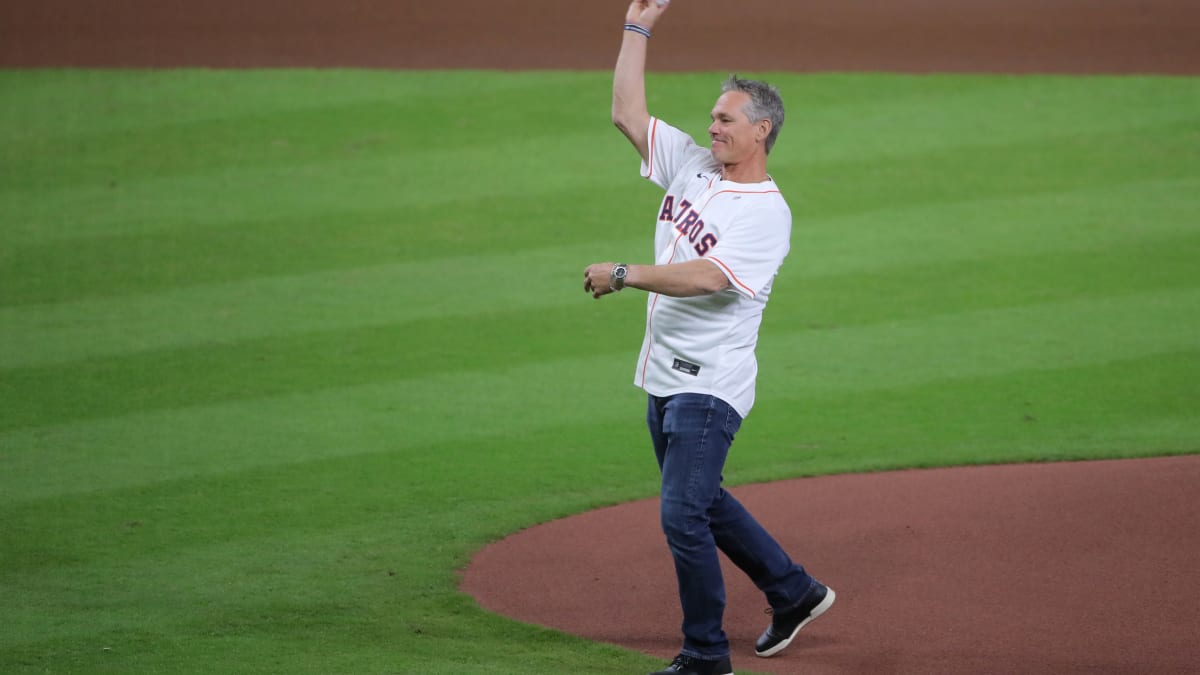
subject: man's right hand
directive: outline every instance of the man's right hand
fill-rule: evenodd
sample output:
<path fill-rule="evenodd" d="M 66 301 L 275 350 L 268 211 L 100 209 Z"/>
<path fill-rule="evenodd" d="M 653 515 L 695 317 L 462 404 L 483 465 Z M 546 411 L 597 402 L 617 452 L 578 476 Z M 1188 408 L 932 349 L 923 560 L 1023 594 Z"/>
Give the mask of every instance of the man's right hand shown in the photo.
<path fill-rule="evenodd" d="M 652 29 L 654 24 L 662 14 L 669 6 L 669 1 L 660 6 L 657 0 L 633 0 L 630 4 L 626 16 L 626 23 L 634 23 L 642 26 L 648 29 Z"/>
<path fill-rule="evenodd" d="M 650 161 L 649 152 L 648 129 L 650 118 L 646 105 L 644 73 L 648 38 L 637 31 L 627 31 L 622 40 L 622 45 L 614 71 L 613 90 L 612 120 L 637 150 L 643 161 Z M 629 5 L 626 16 L 626 24 L 636 24 L 649 31 L 670 4 L 658 5 L 658 0 L 633 0 Z"/>

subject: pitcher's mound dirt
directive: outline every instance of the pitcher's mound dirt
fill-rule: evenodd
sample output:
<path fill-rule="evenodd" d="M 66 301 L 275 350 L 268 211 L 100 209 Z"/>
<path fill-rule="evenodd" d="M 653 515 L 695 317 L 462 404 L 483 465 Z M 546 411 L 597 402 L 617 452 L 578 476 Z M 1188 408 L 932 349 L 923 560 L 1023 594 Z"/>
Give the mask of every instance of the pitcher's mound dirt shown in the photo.
<path fill-rule="evenodd" d="M 831 611 L 806 628 L 788 650 L 770 660 L 754 657 L 751 645 L 769 621 L 761 593 L 724 559 L 728 598 L 725 627 L 734 647 L 734 669 L 796 674 L 971 673 L 1200 673 L 1200 455 L 1153 459 L 959 468 L 826 477 L 744 486 L 731 489 L 800 562 L 839 593 Z M 680 617 L 670 557 L 658 526 L 658 500 L 646 500 L 598 510 L 531 528 L 483 549 L 466 569 L 461 587 L 485 608 L 507 616 L 670 659 L 678 650 Z"/>

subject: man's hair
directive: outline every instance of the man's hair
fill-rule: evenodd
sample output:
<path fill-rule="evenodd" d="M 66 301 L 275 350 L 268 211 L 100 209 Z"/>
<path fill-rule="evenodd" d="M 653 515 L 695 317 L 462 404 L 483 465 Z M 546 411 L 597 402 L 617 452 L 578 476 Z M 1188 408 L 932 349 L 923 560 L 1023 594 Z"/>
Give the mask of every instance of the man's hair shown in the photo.
<path fill-rule="evenodd" d="M 771 130 L 765 140 L 765 149 L 768 154 L 773 146 L 783 125 L 785 114 L 783 102 L 777 88 L 762 81 L 742 79 L 733 73 L 722 85 L 722 92 L 739 91 L 748 94 L 750 101 L 742 108 L 753 124 L 764 119 L 771 121 Z"/>

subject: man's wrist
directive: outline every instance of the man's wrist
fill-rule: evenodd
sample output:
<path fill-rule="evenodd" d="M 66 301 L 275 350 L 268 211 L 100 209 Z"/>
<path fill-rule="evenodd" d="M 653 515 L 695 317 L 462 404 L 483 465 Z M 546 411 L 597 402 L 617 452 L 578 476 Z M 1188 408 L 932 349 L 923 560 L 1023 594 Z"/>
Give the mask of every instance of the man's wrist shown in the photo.
<path fill-rule="evenodd" d="M 628 265 L 624 263 L 615 263 L 610 272 L 610 290 L 615 292 L 621 290 L 625 287 L 625 283 L 628 272 Z"/>
<path fill-rule="evenodd" d="M 639 34 L 648 39 L 651 37 L 651 30 L 648 28 L 639 24 L 631 22 L 624 24 L 624 30 L 627 31 Z"/>

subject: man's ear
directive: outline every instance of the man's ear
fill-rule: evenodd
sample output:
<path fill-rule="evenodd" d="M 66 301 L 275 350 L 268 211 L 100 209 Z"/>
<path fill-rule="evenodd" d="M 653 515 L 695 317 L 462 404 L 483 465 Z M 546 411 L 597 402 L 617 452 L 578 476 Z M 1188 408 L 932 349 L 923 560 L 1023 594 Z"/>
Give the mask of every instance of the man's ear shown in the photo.
<path fill-rule="evenodd" d="M 758 122 L 756 129 L 756 141 L 763 142 L 769 135 L 773 126 L 771 121 L 767 117 Z"/>

